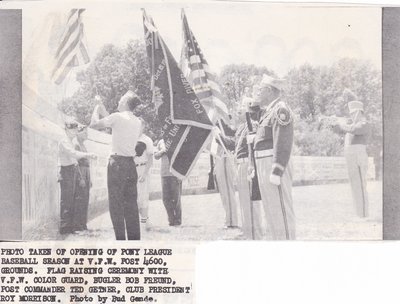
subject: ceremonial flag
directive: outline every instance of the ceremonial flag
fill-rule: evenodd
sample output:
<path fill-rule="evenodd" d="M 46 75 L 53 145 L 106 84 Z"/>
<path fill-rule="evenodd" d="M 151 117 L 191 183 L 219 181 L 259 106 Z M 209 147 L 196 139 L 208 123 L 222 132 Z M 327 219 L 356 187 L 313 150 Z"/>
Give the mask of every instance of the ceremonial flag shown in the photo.
<path fill-rule="evenodd" d="M 223 120 L 228 125 L 230 120 L 227 104 L 227 100 L 221 92 L 220 86 L 217 82 L 216 77 L 210 70 L 207 62 L 193 33 L 189 27 L 186 15 L 182 8 L 183 43 L 181 55 L 181 68 L 196 94 L 205 108 L 210 119 L 214 124 L 221 120 Z M 223 126 L 220 126 L 223 132 L 224 132 Z"/>
<path fill-rule="evenodd" d="M 51 76 L 52 80 L 57 84 L 61 84 L 72 68 L 81 65 L 86 64 L 90 61 L 84 39 L 84 27 L 81 16 L 85 9 L 72 9 L 69 14 L 67 21 L 65 30 L 55 54 L 55 64 Z"/>
<path fill-rule="evenodd" d="M 218 126 L 224 136 L 228 135 L 230 129 L 228 125 L 230 120 L 227 104 L 227 100 L 223 95 L 215 75 L 210 71 L 208 63 L 194 35 L 189 26 L 184 10 L 182 8 L 182 15 L 183 43 L 180 62 L 181 68 L 202 104 L 206 110 L 209 117 L 213 124 Z M 219 137 L 218 144 L 216 140 L 220 135 L 214 133 L 214 137 L 209 148 L 211 154 L 217 157 L 220 157 L 229 153 L 223 142 Z"/>
<path fill-rule="evenodd" d="M 198 98 L 163 40 L 154 24 L 153 20 L 147 16 L 143 9 L 143 19 L 147 53 L 150 61 L 151 79 L 151 87 L 153 94 L 153 101 L 157 109 L 157 113 L 159 120 L 162 124 L 162 133 L 171 167 L 171 172 L 180 179 L 188 176 L 196 161 L 200 154 L 208 143 L 213 125 Z"/>

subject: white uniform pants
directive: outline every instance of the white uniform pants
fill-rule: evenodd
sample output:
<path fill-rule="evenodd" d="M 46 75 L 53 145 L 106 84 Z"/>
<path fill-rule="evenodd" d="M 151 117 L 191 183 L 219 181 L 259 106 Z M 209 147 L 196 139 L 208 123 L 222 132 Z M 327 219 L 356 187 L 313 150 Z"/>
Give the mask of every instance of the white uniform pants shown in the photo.
<path fill-rule="evenodd" d="M 229 227 L 238 226 L 237 203 L 235 195 L 234 186 L 234 178 L 235 174 L 232 160 L 227 157 L 220 158 L 215 158 L 215 172 L 217 183 L 218 188 L 225 211 L 225 225 Z"/>
<path fill-rule="evenodd" d="M 368 157 L 365 145 L 350 145 L 345 147 L 344 155 L 346 159 L 349 177 L 350 184 L 352 192 L 353 201 L 355 206 L 356 214 L 360 217 L 368 217 L 369 211 L 368 195 L 366 188 L 366 178 L 368 166 Z"/>
<path fill-rule="evenodd" d="M 262 201 L 250 201 L 250 184 L 247 178 L 248 172 L 248 161 L 238 162 L 238 191 L 241 210 L 242 216 L 242 227 L 244 235 L 247 239 L 262 239 L 263 232 L 262 225 Z"/>
<path fill-rule="evenodd" d="M 149 192 L 149 180 L 150 176 L 148 175 L 146 178 L 144 182 L 137 182 L 137 186 L 138 196 L 137 200 L 138 204 L 140 217 L 143 219 L 147 219 L 148 217 Z M 138 176 L 142 176 L 145 170 L 146 165 L 136 166 L 136 168 Z"/>
<path fill-rule="evenodd" d="M 281 179 L 281 184 L 278 186 L 271 184 L 269 180 L 272 169 L 272 156 L 256 159 L 257 171 L 261 195 L 266 219 L 267 233 L 267 237 L 269 236 L 275 240 L 290 240 L 295 239 L 295 219 L 292 196 L 292 172 L 291 163 L 288 164 Z"/>

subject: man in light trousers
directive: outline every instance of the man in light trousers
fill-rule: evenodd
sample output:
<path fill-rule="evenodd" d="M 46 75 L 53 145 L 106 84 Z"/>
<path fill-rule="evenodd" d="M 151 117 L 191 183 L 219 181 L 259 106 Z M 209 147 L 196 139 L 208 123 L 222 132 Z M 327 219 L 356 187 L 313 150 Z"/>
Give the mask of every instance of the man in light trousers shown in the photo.
<path fill-rule="evenodd" d="M 364 106 L 362 102 L 354 100 L 348 103 L 348 107 L 351 118 L 350 121 L 337 120 L 336 124 L 344 132 L 346 132 L 345 139 L 344 155 L 345 155 L 348 171 L 354 205 L 357 216 L 364 218 L 369 216 L 369 207 L 368 196 L 366 187 L 367 183 L 366 177 L 368 168 L 368 157 L 366 149 L 367 137 L 369 130 L 369 126 L 364 113 Z"/>
<path fill-rule="evenodd" d="M 293 115 L 289 107 L 281 98 L 281 92 L 283 84 L 282 80 L 273 78 L 264 74 L 261 83 L 256 90 L 254 96 L 260 103 L 263 108 L 260 118 L 256 135 L 248 135 L 248 142 L 254 141 L 256 163 L 261 195 L 266 218 L 267 232 L 267 237 L 276 240 L 291 240 L 296 238 L 295 216 L 293 207 L 292 192 L 292 171 L 290 159 L 293 142 Z M 249 175 L 254 174 L 254 169 L 250 166 Z"/>
<path fill-rule="evenodd" d="M 225 152 L 223 152 L 223 156 L 215 158 L 215 170 L 216 180 L 221 199 L 225 212 L 225 228 L 237 228 L 238 226 L 237 201 L 235 195 L 234 183 L 234 179 L 236 175 L 233 164 L 233 158 Z"/>
<path fill-rule="evenodd" d="M 249 153 L 249 149 L 247 141 L 247 136 L 249 133 L 248 127 L 246 122 L 243 122 L 238 128 L 236 134 L 235 156 L 237 164 L 238 187 L 238 192 L 242 215 L 242 228 L 245 237 L 249 239 L 260 239 L 263 237 L 262 218 L 262 201 L 252 201 L 251 199 L 250 184 L 248 176 L 248 170 L 251 160 Z M 245 97 L 242 102 L 242 106 L 238 114 L 242 122 L 245 118 L 245 111 L 249 112 L 252 120 L 254 120 L 258 117 L 260 110 L 259 104 L 252 98 Z"/>
<path fill-rule="evenodd" d="M 138 141 L 136 148 L 136 155 L 134 159 L 138 176 L 138 181 L 137 185 L 138 197 L 137 199 L 139 210 L 141 224 L 144 225 L 146 230 L 150 228 L 149 217 L 149 198 L 150 176 L 150 170 L 153 164 L 153 160 L 154 146 L 152 139 L 145 134 L 146 124 L 144 120 L 140 118 L 142 125 L 142 133 Z M 138 149 L 141 145 L 142 149 Z"/>

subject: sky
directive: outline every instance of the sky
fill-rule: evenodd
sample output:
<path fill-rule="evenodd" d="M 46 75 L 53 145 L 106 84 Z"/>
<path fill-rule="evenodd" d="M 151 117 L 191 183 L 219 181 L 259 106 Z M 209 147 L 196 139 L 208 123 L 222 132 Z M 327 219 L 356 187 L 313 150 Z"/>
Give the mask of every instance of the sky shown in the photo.
<path fill-rule="evenodd" d="M 191 3 L 155 3 L 145 4 L 115 1 L 112 3 L 104 1 L 101 5 L 88 2 L 80 7 L 86 7 L 83 17 L 89 54 L 94 57 L 104 44 L 111 43 L 122 47 L 131 39 L 143 39 L 142 13 L 140 8 L 145 8 L 148 14 L 152 16 L 161 35 L 177 60 L 179 60 L 182 43 L 181 18 L 181 8 L 185 9 L 189 24 L 200 45 L 211 69 L 218 74 L 224 65 L 235 63 L 253 64 L 257 66 L 265 66 L 273 70 L 281 77 L 285 75 L 289 69 L 307 63 L 314 65 L 329 65 L 343 57 L 351 57 L 369 61 L 380 69 L 381 65 L 381 8 L 365 7 L 331 7 L 280 5 L 273 5 L 265 3 L 215 2 Z M 55 12 L 61 17 L 71 8 L 47 3 L 46 7 L 39 4 L 33 5 L 24 11 L 24 56 L 29 52 L 29 48 L 43 30 L 43 22 L 49 12 Z"/>

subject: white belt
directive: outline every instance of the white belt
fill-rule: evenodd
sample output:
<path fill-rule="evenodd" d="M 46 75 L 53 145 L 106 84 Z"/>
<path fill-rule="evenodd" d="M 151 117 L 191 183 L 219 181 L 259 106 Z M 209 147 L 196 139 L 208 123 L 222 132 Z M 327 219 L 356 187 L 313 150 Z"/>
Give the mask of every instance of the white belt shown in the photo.
<path fill-rule="evenodd" d="M 248 162 L 248 158 L 246 157 L 237 159 L 236 158 L 236 162 L 239 163 L 247 163 Z"/>
<path fill-rule="evenodd" d="M 273 156 L 273 149 L 267 149 L 269 150 L 265 150 L 255 151 L 255 157 L 258 158 L 268 157 Z"/>

